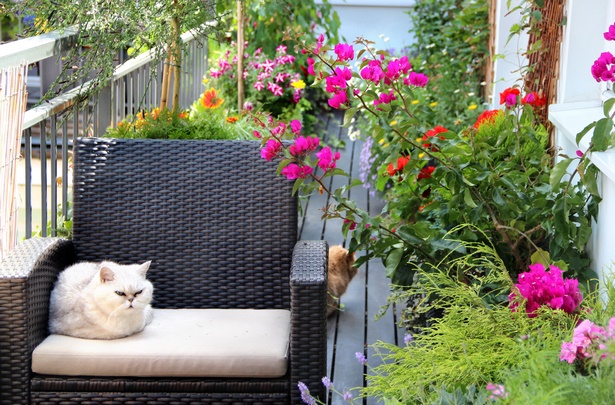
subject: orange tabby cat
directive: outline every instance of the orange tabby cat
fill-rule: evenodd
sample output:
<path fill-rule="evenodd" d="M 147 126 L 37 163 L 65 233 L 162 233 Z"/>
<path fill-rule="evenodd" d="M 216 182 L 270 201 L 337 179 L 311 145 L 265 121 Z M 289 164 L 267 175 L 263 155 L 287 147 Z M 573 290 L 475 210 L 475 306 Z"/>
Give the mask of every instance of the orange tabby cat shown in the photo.
<path fill-rule="evenodd" d="M 328 272 L 328 284 L 327 307 L 327 316 L 332 315 L 339 307 L 339 299 L 346 290 L 351 280 L 357 273 L 358 269 L 353 266 L 355 259 L 354 254 L 349 254 L 348 250 L 339 245 L 331 247 L 329 251 Z"/>

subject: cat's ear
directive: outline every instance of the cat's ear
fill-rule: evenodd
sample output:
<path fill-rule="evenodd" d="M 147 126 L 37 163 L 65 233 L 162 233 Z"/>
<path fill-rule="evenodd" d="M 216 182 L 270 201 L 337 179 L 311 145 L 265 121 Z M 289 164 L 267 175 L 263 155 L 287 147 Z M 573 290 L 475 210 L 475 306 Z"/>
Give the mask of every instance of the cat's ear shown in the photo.
<path fill-rule="evenodd" d="M 145 277 L 146 274 L 151 264 L 151 261 L 148 261 L 144 263 L 138 268 L 138 272 Z"/>
<path fill-rule="evenodd" d="M 105 266 L 100 269 L 99 275 L 100 273 L 100 279 L 102 283 L 113 281 L 115 275 L 113 271 L 108 267 Z"/>

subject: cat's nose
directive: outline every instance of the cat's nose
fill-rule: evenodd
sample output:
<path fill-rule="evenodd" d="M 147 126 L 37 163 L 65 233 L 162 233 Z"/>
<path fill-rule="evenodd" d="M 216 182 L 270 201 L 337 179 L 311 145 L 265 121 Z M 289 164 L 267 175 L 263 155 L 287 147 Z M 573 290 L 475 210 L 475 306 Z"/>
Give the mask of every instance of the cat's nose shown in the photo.
<path fill-rule="evenodd" d="M 128 301 L 132 303 L 134 301 L 134 297 L 130 297 L 129 299 L 128 297 Z"/>

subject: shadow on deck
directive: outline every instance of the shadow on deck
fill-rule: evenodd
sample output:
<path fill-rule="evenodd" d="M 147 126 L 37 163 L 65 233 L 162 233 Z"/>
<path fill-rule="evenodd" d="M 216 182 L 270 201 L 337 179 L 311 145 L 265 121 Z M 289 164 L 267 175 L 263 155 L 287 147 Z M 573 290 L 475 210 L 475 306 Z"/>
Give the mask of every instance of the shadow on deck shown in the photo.
<path fill-rule="evenodd" d="M 378 365 L 380 359 L 374 356 L 373 343 L 380 341 L 397 344 L 402 341 L 405 331 L 396 326 L 397 316 L 396 309 L 392 307 L 377 321 L 375 317 L 386 303 L 389 292 L 389 279 L 386 278 L 384 266 L 379 258 L 365 263 L 350 284 L 347 291 L 341 298 L 343 309 L 328 319 L 328 375 L 338 391 L 349 388 L 366 386 L 365 374 L 370 371 L 356 360 L 356 352 L 363 353 L 366 357 L 370 366 Z M 322 220 L 323 207 L 330 203 L 327 195 L 315 194 L 303 203 L 304 209 L 303 215 L 299 219 L 299 238 L 306 240 L 326 240 L 330 246 L 339 244 L 347 246 L 342 234 L 342 219 Z M 327 128 L 327 136 L 337 138 L 345 142 L 345 148 L 338 150 L 342 156 L 337 165 L 355 178 L 359 176 L 362 141 L 351 141 L 347 135 L 347 129 L 341 127 L 341 116 L 332 114 L 323 116 L 321 124 Z M 361 208 L 375 214 L 382 210 L 383 201 L 371 196 L 366 188 L 359 186 L 351 189 L 348 196 Z M 338 176 L 330 179 L 333 190 L 349 180 Z M 327 403 L 332 404 L 346 403 L 340 396 L 330 394 Z M 370 398 L 363 401 L 364 404 L 377 404 L 376 400 Z M 360 257 L 365 252 L 356 252 Z"/>

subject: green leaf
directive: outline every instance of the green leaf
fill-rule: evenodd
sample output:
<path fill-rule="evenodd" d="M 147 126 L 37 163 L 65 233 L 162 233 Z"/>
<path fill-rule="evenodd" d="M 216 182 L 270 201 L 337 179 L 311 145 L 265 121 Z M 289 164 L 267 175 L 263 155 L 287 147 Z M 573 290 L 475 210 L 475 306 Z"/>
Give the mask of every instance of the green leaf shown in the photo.
<path fill-rule="evenodd" d="M 544 265 L 546 269 L 550 266 L 551 262 L 550 253 L 541 249 L 539 249 L 531 255 L 531 263 L 533 264 L 540 263 Z"/>
<path fill-rule="evenodd" d="M 611 112 L 612 109 L 615 104 L 615 98 L 611 98 L 607 100 L 606 100 L 603 105 L 603 110 L 605 117 L 610 118 Z"/>
<path fill-rule="evenodd" d="M 386 273 L 387 277 L 391 278 L 394 274 L 397 269 L 398 268 L 404 253 L 403 247 L 397 247 L 390 251 L 386 258 L 385 263 Z"/>
<path fill-rule="evenodd" d="M 610 136 L 613 126 L 613 121 L 609 118 L 601 118 L 597 123 L 592 137 L 593 151 L 604 151 L 608 148 L 610 140 Z"/>
<path fill-rule="evenodd" d="M 293 197 L 295 195 L 297 191 L 303 184 L 305 180 L 306 179 L 300 178 L 296 180 L 293 186 L 292 193 Z"/>
<path fill-rule="evenodd" d="M 472 197 L 470 188 L 465 188 L 464 193 L 464 201 L 466 204 L 468 206 L 472 208 L 476 208 L 477 206 Z"/>
<path fill-rule="evenodd" d="M 587 134 L 589 131 L 590 130 L 595 127 L 596 123 L 595 121 L 585 127 L 582 131 L 578 133 L 576 137 L 576 140 L 577 146 L 585 134 Z"/>
<path fill-rule="evenodd" d="M 573 160 L 572 158 L 566 158 L 561 161 L 555 165 L 551 171 L 550 176 L 550 183 L 552 190 L 557 190 L 561 181 L 562 177 L 567 173 L 567 169 L 570 164 Z"/>
<path fill-rule="evenodd" d="M 588 192 L 594 196 L 600 197 L 598 188 L 597 181 L 599 170 L 594 164 L 590 164 L 587 168 L 583 177 L 583 182 Z"/>
<path fill-rule="evenodd" d="M 349 127 L 353 118 L 356 113 L 358 109 L 357 107 L 353 107 L 346 110 L 344 114 L 343 125 L 343 127 Z"/>

